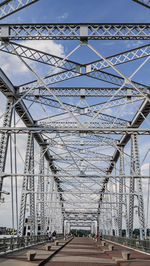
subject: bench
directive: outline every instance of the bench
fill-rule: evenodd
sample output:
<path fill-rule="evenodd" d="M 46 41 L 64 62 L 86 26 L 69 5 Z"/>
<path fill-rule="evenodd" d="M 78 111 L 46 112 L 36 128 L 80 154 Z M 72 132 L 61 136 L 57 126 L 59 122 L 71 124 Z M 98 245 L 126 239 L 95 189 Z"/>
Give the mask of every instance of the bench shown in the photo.
<path fill-rule="evenodd" d="M 111 251 L 115 250 L 114 249 L 114 246 L 109 244 L 108 246 L 108 250 Z"/>
<path fill-rule="evenodd" d="M 105 241 L 101 241 L 101 245 L 104 246 L 106 246 L 106 242 Z"/>
<path fill-rule="evenodd" d="M 125 250 L 121 252 L 122 254 L 123 259 L 125 260 L 129 260 L 130 258 L 130 252 Z"/>
<path fill-rule="evenodd" d="M 49 245 L 48 243 L 45 247 L 46 251 L 50 251 L 51 247 L 50 243 Z"/>
<path fill-rule="evenodd" d="M 55 246 L 58 246 L 59 245 L 59 241 L 55 241 Z"/>
<path fill-rule="evenodd" d="M 34 251 L 28 251 L 26 255 L 27 255 L 27 260 L 29 261 L 33 261 L 36 254 L 36 252 Z"/>

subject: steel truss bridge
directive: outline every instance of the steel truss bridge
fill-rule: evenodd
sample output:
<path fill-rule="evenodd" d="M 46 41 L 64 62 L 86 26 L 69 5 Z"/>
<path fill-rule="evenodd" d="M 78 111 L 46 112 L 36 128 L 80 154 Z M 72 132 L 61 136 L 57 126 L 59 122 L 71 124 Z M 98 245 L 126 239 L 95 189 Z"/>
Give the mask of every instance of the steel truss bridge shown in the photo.
<path fill-rule="evenodd" d="M 115 229 L 115 235 L 122 236 L 122 228 L 126 228 L 126 237 L 132 238 L 135 220 L 137 221 L 140 232 L 140 238 L 145 239 L 146 226 L 144 208 L 144 197 L 142 189 L 143 182 L 150 177 L 141 174 L 140 156 L 138 140 L 142 136 L 149 136 L 150 130 L 148 117 L 150 110 L 150 87 L 139 80 L 136 80 L 140 71 L 147 68 L 147 63 L 150 58 L 150 24 L 127 23 L 83 24 L 78 23 L 58 24 L 51 23 L 45 24 L 2 24 L 0 26 L 1 55 L 7 54 L 8 58 L 14 57 L 18 58 L 26 70 L 31 73 L 33 78 L 19 85 L 13 84 L 9 79 L 7 74 L 0 70 L 0 89 L 2 102 L 0 120 L 0 196 L 1 202 L 11 198 L 12 220 L 12 225 L 16 224 L 19 236 L 26 234 L 25 228 L 30 227 L 30 235 L 46 234 L 47 230 L 68 233 L 71 227 L 90 227 L 93 233 L 101 231 L 105 234 L 111 235 Z M 68 54 L 62 57 L 33 48 L 35 41 L 44 41 L 48 40 L 71 41 L 74 47 Z M 104 56 L 96 45 L 104 40 L 121 42 L 133 40 L 138 44 L 139 40 L 146 41 L 144 45 L 109 56 Z M 39 0 L 0 0 L 0 20 L 25 7 Z M 86 59 L 91 58 L 88 53 L 93 54 L 93 59 L 86 63 L 82 57 L 81 49 L 86 51 Z M 132 0 L 140 4 L 150 8 L 150 0 Z M 76 62 L 70 59 L 71 56 L 79 53 L 80 60 Z M 33 42 L 32 47 L 26 45 L 25 40 Z M 130 68 L 132 70 L 129 77 L 125 70 Z M 7 187 L 10 181 L 10 188 Z"/>

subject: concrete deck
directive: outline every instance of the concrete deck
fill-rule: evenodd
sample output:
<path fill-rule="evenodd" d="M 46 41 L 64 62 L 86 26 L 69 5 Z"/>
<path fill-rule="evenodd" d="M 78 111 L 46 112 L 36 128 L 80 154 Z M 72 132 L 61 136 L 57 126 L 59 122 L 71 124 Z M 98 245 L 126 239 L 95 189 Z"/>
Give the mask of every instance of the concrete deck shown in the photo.
<path fill-rule="evenodd" d="M 46 251 L 45 246 L 46 244 L 42 245 L 34 246 L 34 248 L 30 248 L 12 253 L 4 256 L 0 257 L 0 266 L 33 266 L 37 265 L 56 266 L 114 266 L 112 265 L 121 266 L 150 266 L 150 255 L 139 252 L 135 250 L 132 250 L 123 246 L 117 245 L 119 244 L 114 244 L 114 250 L 109 252 L 108 247 L 109 241 L 106 241 L 106 246 L 102 247 L 101 242 L 102 241 L 96 242 L 93 239 L 84 237 L 85 238 L 75 238 L 65 246 L 63 245 L 67 243 L 61 239 L 61 244 L 60 242 L 58 247 L 53 245 L 50 251 Z M 33 261 L 29 262 L 28 263 L 26 253 L 30 250 L 35 250 L 36 255 Z M 122 250 L 128 250 L 130 253 L 130 260 L 126 261 L 122 259 Z M 54 251 L 58 251 L 57 255 Z"/>
<path fill-rule="evenodd" d="M 94 241 L 90 238 L 75 238 L 65 247 L 45 265 L 50 266 L 103 266 L 111 266 L 115 265 L 120 266 L 150 266 L 150 255 L 140 253 L 137 251 L 131 250 L 124 247 L 122 247 L 116 244 L 114 244 L 114 250 L 112 251 L 108 251 L 108 244 L 110 244 L 107 240 L 105 248 L 101 246 L 101 241 L 97 242 Z M 122 250 L 129 250 L 131 255 L 131 259 L 132 260 L 128 261 L 123 260 L 122 255 Z M 116 258 L 114 261 L 114 257 Z"/>
<path fill-rule="evenodd" d="M 33 266 L 38 265 L 46 259 L 51 255 L 63 245 L 65 244 L 65 241 L 61 240 L 60 242 L 59 240 L 59 246 L 55 246 L 54 243 L 49 243 L 53 245 L 50 251 L 46 251 L 45 247 L 47 243 L 40 245 L 35 246 L 31 248 L 29 248 L 19 251 L 13 252 L 9 254 L 1 256 L 0 257 L 0 265 L 3 266 L 25 266 Z M 30 251 L 33 250 L 36 252 L 36 255 L 33 261 L 29 262 L 28 260 L 27 262 L 27 255 L 26 255 L 28 251 Z"/>

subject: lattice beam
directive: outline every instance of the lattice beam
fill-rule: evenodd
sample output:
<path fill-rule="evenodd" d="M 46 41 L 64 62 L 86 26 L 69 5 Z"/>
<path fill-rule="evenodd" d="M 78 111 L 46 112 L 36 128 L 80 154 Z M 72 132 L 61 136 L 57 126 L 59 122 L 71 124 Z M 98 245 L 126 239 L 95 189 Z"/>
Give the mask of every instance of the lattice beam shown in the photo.
<path fill-rule="evenodd" d="M 146 23 L 141 24 L 135 23 L 121 23 L 123 24 L 116 23 L 106 24 L 102 24 L 97 23 L 97 24 L 92 23 L 86 24 L 78 24 L 74 23 L 70 24 L 60 24 L 15 24 L 0 26 L 0 39 L 2 40 L 6 39 L 11 40 L 58 40 L 99 40 L 150 40 L 150 24 Z"/>
<path fill-rule="evenodd" d="M 20 10 L 40 0 L 0 0 L 0 20 Z"/>

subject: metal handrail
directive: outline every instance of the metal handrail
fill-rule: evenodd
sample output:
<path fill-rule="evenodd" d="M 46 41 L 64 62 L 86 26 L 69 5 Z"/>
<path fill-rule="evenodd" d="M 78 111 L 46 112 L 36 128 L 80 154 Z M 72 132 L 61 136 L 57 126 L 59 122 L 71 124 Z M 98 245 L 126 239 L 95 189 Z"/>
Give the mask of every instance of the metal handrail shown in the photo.
<path fill-rule="evenodd" d="M 10 251 L 17 250 L 29 247 L 29 246 L 33 246 L 37 244 L 41 244 L 49 241 L 48 235 L 36 235 L 38 236 L 34 236 L 14 237 L 7 238 L 5 237 L 0 239 L 0 254 L 6 252 Z M 62 238 L 62 235 L 57 235 L 56 240 Z"/>
<path fill-rule="evenodd" d="M 150 253 L 150 240 L 143 240 L 130 238 L 122 237 L 115 236 L 103 235 L 104 239 L 109 240 L 113 242 L 115 242 L 119 244 L 125 245 L 125 246 L 129 247 Z"/>

